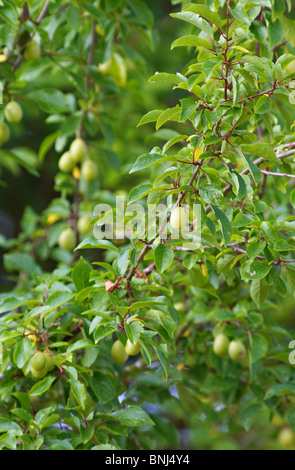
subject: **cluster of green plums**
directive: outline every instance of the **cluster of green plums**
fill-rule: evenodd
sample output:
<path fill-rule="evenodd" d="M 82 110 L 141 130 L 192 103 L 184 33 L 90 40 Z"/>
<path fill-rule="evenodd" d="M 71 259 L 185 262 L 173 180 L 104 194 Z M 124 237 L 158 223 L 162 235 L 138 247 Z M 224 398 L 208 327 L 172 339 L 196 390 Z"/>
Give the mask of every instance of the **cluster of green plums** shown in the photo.
<path fill-rule="evenodd" d="M 230 341 L 227 336 L 221 333 L 216 336 L 214 340 L 213 346 L 213 350 L 216 355 L 220 357 L 225 357 L 227 354 L 234 362 L 243 362 L 246 358 L 247 353 L 246 349 L 244 345 L 241 341 Z"/>
<path fill-rule="evenodd" d="M 140 344 L 138 341 L 133 345 L 131 341 L 128 338 L 125 347 L 124 345 L 120 340 L 116 340 L 113 344 L 111 350 L 111 355 L 114 361 L 119 364 L 125 363 L 129 356 L 134 356 L 138 354 L 140 350 Z"/>
<path fill-rule="evenodd" d="M 79 178 L 79 174 L 80 172 L 77 165 L 81 163 L 81 173 L 84 179 L 89 182 L 93 181 L 97 178 L 98 170 L 96 163 L 89 159 L 88 156 L 87 146 L 83 139 L 77 137 L 72 143 L 68 151 L 67 151 L 61 156 L 58 164 L 61 171 L 66 173 L 73 172 L 74 176 Z"/>
<path fill-rule="evenodd" d="M 4 116 L 7 122 L 13 124 L 18 123 L 22 120 L 23 114 L 22 109 L 18 102 L 11 100 L 5 107 L 4 112 Z M 40 55 L 40 45 L 36 40 L 32 39 L 26 44 L 24 53 L 24 57 L 28 60 L 32 60 L 37 59 Z M 3 121 L 0 125 L 0 144 L 4 144 L 9 140 L 10 136 L 10 130 L 8 125 Z"/>
<path fill-rule="evenodd" d="M 43 352 L 37 351 L 31 359 L 30 364 L 31 362 L 31 372 L 33 376 L 39 379 L 43 378 L 48 372 L 52 371 L 55 367 L 54 360 L 53 362 L 52 356 L 50 356 L 47 352 Z"/>

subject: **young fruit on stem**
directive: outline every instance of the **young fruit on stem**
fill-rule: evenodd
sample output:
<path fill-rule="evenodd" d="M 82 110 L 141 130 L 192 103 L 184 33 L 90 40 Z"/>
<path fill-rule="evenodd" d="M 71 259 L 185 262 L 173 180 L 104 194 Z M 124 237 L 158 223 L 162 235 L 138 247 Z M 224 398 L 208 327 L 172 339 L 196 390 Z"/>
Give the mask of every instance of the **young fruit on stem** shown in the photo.
<path fill-rule="evenodd" d="M 75 165 L 75 162 L 72 157 L 70 152 L 68 151 L 67 151 L 60 157 L 58 165 L 60 170 L 64 172 L 70 172 L 74 169 Z"/>
<path fill-rule="evenodd" d="M 75 234 L 72 228 L 70 227 L 69 227 L 64 230 L 60 234 L 58 239 L 58 243 L 59 247 L 65 250 L 69 251 L 73 251 L 74 248 L 76 243 L 76 239 Z"/>
<path fill-rule="evenodd" d="M 25 48 L 25 52 L 24 54 L 26 59 L 28 60 L 32 60 L 36 59 L 40 57 L 40 46 L 38 42 L 35 40 L 33 39 L 27 43 Z"/>
<path fill-rule="evenodd" d="M 240 362 L 243 361 L 243 360 L 246 355 L 246 349 L 243 343 L 239 341 L 231 341 L 228 348 L 228 353 L 231 359 L 236 362 Z"/>
<path fill-rule="evenodd" d="M 112 346 L 111 351 L 111 355 L 113 359 L 116 363 L 121 364 L 125 362 L 128 358 L 128 355 L 123 344 L 120 340 L 116 340 Z"/>
<path fill-rule="evenodd" d="M 51 357 L 48 353 L 44 353 L 46 364 L 47 370 L 48 372 L 52 371 L 55 367 L 55 366 L 52 356 Z"/>
<path fill-rule="evenodd" d="M 22 109 L 19 104 L 15 101 L 10 101 L 6 106 L 4 110 L 4 114 L 7 121 L 11 123 L 18 123 L 21 121 L 23 114 Z"/>
<path fill-rule="evenodd" d="M 281 429 L 279 433 L 278 438 L 279 443 L 281 446 L 286 448 L 289 449 L 293 448 L 295 444 L 295 437 L 294 433 L 290 428 L 286 427 L 282 429 Z"/>
<path fill-rule="evenodd" d="M 221 334 L 217 335 L 214 341 L 213 348 L 214 352 L 217 356 L 222 357 L 226 356 L 228 354 L 229 344 L 229 340 L 224 334 Z"/>
<path fill-rule="evenodd" d="M 86 214 L 81 216 L 80 216 L 77 222 L 77 226 L 78 232 L 82 235 L 84 235 L 91 231 L 91 227 L 89 224 L 91 220 L 90 216 Z"/>
<path fill-rule="evenodd" d="M 39 370 L 43 369 L 46 365 L 46 360 L 45 355 L 41 352 L 36 352 L 32 358 L 31 359 L 31 365 L 35 370 Z"/>
<path fill-rule="evenodd" d="M 76 138 L 72 143 L 70 147 L 70 152 L 72 159 L 76 162 L 80 162 L 87 154 L 87 147 L 85 143 L 82 138 Z"/>
<path fill-rule="evenodd" d="M 182 207 L 176 207 L 171 213 L 170 219 L 170 223 L 174 230 L 180 230 L 188 225 L 189 220 L 189 216 L 186 210 Z"/>
<path fill-rule="evenodd" d="M 126 343 L 125 350 L 128 355 L 133 356 L 137 355 L 139 352 L 141 347 L 139 342 L 137 341 L 134 346 L 129 339 L 128 339 Z"/>
<path fill-rule="evenodd" d="M 83 164 L 81 169 L 81 173 L 84 179 L 89 182 L 93 181 L 96 179 L 98 171 L 97 166 L 92 160 L 86 160 Z"/>

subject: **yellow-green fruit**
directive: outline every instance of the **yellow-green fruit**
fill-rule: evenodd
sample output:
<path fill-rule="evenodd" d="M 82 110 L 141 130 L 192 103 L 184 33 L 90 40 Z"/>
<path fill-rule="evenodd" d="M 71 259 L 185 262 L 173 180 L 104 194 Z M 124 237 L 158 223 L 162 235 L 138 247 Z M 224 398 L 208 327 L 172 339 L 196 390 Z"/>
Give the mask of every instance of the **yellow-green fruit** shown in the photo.
<path fill-rule="evenodd" d="M 174 307 L 178 312 L 183 312 L 185 310 L 185 306 L 183 302 L 179 302 L 175 304 Z"/>
<path fill-rule="evenodd" d="M 116 363 L 121 364 L 125 362 L 128 358 L 128 355 L 123 344 L 120 340 L 116 340 L 112 346 L 111 351 L 111 355 L 113 359 Z"/>
<path fill-rule="evenodd" d="M 9 139 L 10 135 L 10 132 L 9 128 L 6 123 L 0 123 L 0 144 L 6 143 Z"/>
<path fill-rule="evenodd" d="M 294 434 L 292 430 L 290 428 L 287 427 L 280 430 L 278 437 L 279 443 L 282 447 L 284 447 L 288 449 L 293 448 L 295 443 Z"/>
<path fill-rule="evenodd" d="M 70 152 L 72 159 L 76 162 L 80 162 L 87 154 L 87 147 L 85 143 L 82 138 L 76 138 L 72 143 L 70 147 Z"/>
<path fill-rule="evenodd" d="M 84 235 L 91 231 L 91 227 L 92 228 L 89 224 L 91 220 L 90 216 L 87 215 L 87 214 L 79 217 L 77 224 L 77 228 L 79 233 L 82 235 Z"/>
<path fill-rule="evenodd" d="M 18 103 L 14 101 L 10 101 L 6 106 L 4 112 L 5 117 L 8 122 L 13 123 L 17 123 L 21 121 L 23 114 L 22 109 Z"/>
<path fill-rule="evenodd" d="M 126 343 L 125 350 L 128 355 L 133 356 L 137 355 L 139 352 L 141 347 L 139 342 L 136 342 L 134 346 L 129 339 L 128 339 Z"/>
<path fill-rule="evenodd" d="M 31 372 L 33 376 L 39 379 L 43 378 L 47 373 L 47 370 L 46 365 L 43 369 L 37 370 L 32 367 L 31 368 Z"/>
<path fill-rule="evenodd" d="M 48 372 L 52 371 L 55 367 L 55 366 L 52 356 L 50 356 L 50 355 L 46 353 L 44 354 L 46 362 L 46 367 Z"/>
<path fill-rule="evenodd" d="M 37 59 L 40 55 L 40 46 L 38 42 L 34 40 L 31 40 L 31 41 L 27 43 L 25 48 L 25 52 L 24 54 L 26 59 L 31 60 Z"/>
<path fill-rule="evenodd" d="M 111 59 L 109 59 L 109 60 L 101 64 L 99 64 L 98 69 L 104 76 L 107 76 L 111 71 Z"/>
<path fill-rule="evenodd" d="M 231 359 L 236 362 L 241 362 L 244 358 L 246 354 L 246 351 L 245 347 L 242 342 L 238 341 L 231 341 L 228 348 L 228 353 Z"/>
<path fill-rule="evenodd" d="M 111 74 L 115 82 L 119 87 L 123 87 L 126 85 L 127 79 L 127 70 L 124 59 L 117 53 L 112 54 L 111 63 Z"/>
<path fill-rule="evenodd" d="M 70 152 L 68 151 L 67 151 L 60 157 L 58 165 L 60 170 L 64 172 L 70 172 L 74 169 L 75 165 L 75 162 L 72 157 Z"/>
<path fill-rule="evenodd" d="M 216 355 L 220 357 L 225 357 L 223 356 L 227 355 L 229 346 L 229 339 L 223 334 L 218 334 L 214 340 L 213 349 Z"/>
<path fill-rule="evenodd" d="M 286 66 L 285 70 L 286 70 L 288 74 L 294 74 L 295 72 L 295 60 L 293 60 Z"/>
<path fill-rule="evenodd" d="M 89 182 L 95 180 L 97 176 L 98 171 L 97 166 L 92 160 L 86 160 L 83 164 L 81 169 L 81 173 L 84 179 Z"/>
<path fill-rule="evenodd" d="M 59 247 L 68 251 L 73 251 L 74 248 L 76 243 L 76 239 L 75 234 L 72 228 L 68 228 L 64 230 L 63 230 L 59 236 L 58 241 Z"/>
<path fill-rule="evenodd" d="M 41 370 L 43 370 L 46 366 L 46 360 L 45 356 L 42 352 L 38 352 L 34 354 L 34 355 L 31 359 L 31 367 L 38 371 Z"/>
<path fill-rule="evenodd" d="M 176 230 L 181 230 L 181 229 L 186 227 L 189 221 L 189 217 L 187 212 L 184 208 L 180 207 L 176 207 L 172 212 L 171 214 L 170 221 L 171 226 Z"/>

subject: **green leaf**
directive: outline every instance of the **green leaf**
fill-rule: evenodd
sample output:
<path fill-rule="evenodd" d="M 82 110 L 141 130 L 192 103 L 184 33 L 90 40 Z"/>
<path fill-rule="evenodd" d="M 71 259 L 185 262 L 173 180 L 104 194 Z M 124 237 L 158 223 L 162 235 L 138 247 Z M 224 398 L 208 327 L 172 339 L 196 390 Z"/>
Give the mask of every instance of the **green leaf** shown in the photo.
<path fill-rule="evenodd" d="M 177 18 L 187 22 L 195 26 L 205 32 L 209 36 L 213 39 L 213 31 L 210 25 L 197 14 L 189 11 L 183 11 L 185 12 L 173 13 L 170 16 L 174 17 L 172 18 Z"/>
<path fill-rule="evenodd" d="M 100 403 L 106 403 L 112 401 L 116 395 L 116 393 L 113 381 L 110 375 L 95 371 L 93 375 L 90 380 L 90 386 L 95 395 Z"/>
<path fill-rule="evenodd" d="M 136 320 L 134 320 L 130 322 L 125 322 L 125 331 L 129 340 L 130 340 L 133 345 L 135 345 L 138 340 L 139 340 L 141 332 L 143 331 L 143 325 L 142 321 Z"/>
<path fill-rule="evenodd" d="M 150 154 L 145 154 L 138 157 L 129 173 L 133 173 L 140 170 L 147 168 L 161 161 L 166 159 L 166 156 L 162 154 L 152 153 L 148 153 Z"/>
<path fill-rule="evenodd" d="M 32 396 L 39 396 L 43 394 L 48 390 L 49 390 L 51 386 L 55 380 L 55 377 L 49 376 L 51 377 L 47 377 L 38 382 L 32 387 L 28 393 Z"/>
<path fill-rule="evenodd" d="M 44 112 L 49 113 L 71 112 L 71 109 L 65 96 L 60 90 L 52 89 L 42 89 L 40 90 L 35 90 L 30 92 L 26 94 L 26 99 L 34 101 Z"/>
<path fill-rule="evenodd" d="M 148 183 L 146 184 L 142 184 L 133 188 L 129 193 L 128 198 L 128 205 L 129 205 L 135 202 L 144 197 L 149 193 L 152 188 L 152 185 Z"/>
<path fill-rule="evenodd" d="M 21 369 L 29 359 L 31 355 L 32 349 L 32 343 L 29 338 L 25 337 L 18 340 L 17 343 L 16 347 L 14 351 L 13 358 L 14 362 L 19 369 Z"/>
<path fill-rule="evenodd" d="M 269 288 L 268 284 L 266 283 L 264 279 L 257 279 L 252 281 L 250 289 L 250 294 L 252 299 L 256 304 L 258 308 L 261 308 L 261 306 L 266 299 L 268 294 Z"/>
<path fill-rule="evenodd" d="M 162 125 L 176 116 L 178 116 L 180 112 L 180 108 L 179 105 L 176 106 L 172 108 L 169 108 L 163 111 L 159 116 L 157 120 L 156 126 L 156 130 L 158 130 Z"/>
<path fill-rule="evenodd" d="M 66 291 L 57 291 L 48 297 L 48 298 L 45 305 L 54 308 L 56 308 L 61 306 L 70 301 L 74 296 L 74 294 L 70 292 Z"/>
<path fill-rule="evenodd" d="M 110 335 L 116 331 L 117 331 L 117 325 L 106 325 L 105 327 L 99 326 L 95 331 L 93 336 L 94 336 L 95 343 L 97 343 L 107 336 Z"/>
<path fill-rule="evenodd" d="M 169 268 L 169 267 L 172 263 L 174 258 L 174 254 L 173 249 L 169 246 L 165 244 L 160 244 L 155 248 L 154 253 L 154 260 L 157 270 L 162 273 Z"/>
<path fill-rule="evenodd" d="M 261 178 L 261 173 L 259 169 L 252 163 L 246 155 L 244 155 L 240 148 L 236 148 L 236 150 L 242 159 L 245 164 L 248 168 L 256 184 L 257 184 L 260 182 Z"/>
<path fill-rule="evenodd" d="M 78 292 L 91 284 L 89 281 L 90 274 L 92 270 L 91 265 L 82 257 L 80 257 L 79 261 L 74 268 L 72 272 L 72 278 L 76 288 Z"/>
<path fill-rule="evenodd" d="M 254 334 L 252 337 L 252 361 L 253 363 L 262 358 L 267 354 L 268 348 L 268 343 L 264 336 L 260 334 Z"/>
<path fill-rule="evenodd" d="M 186 11 L 193 12 L 207 20 L 208 20 L 220 28 L 222 27 L 222 23 L 223 23 L 219 15 L 215 12 L 205 5 L 191 5 L 183 9 Z"/>
<path fill-rule="evenodd" d="M 290 395 L 291 395 L 295 394 L 295 385 L 286 383 L 288 384 L 275 384 L 269 388 L 265 395 L 264 400 L 268 400 L 275 396 Z"/>
<path fill-rule="evenodd" d="M 135 427 L 142 425 L 154 425 L 154 423 L 144 410 L 137 406 L 132 405 L 127 408 L 116 411 L 112 416 L 126 426 Z"/>
<path fill-rule="evenodd" d="M 267 160 L 275 162 L 277 164 L 281 163 L 280 162 L 276 155 L 276 154 L 272 146 L 268 144 L 264 143 L 257 143 L 253 144 L 242 144 L 241 147 L 244 152 L 251 154 L 257 155 L 257 156 L 265 158 Z"/>
<path fill-rule="evenodd" d="M 189 46 L 196 47 L 200 46 L 206 48 L 206 49 L 210 49 L 212 48 L 211 44 L 207 41 L 203 39 L 196 36 L 191 35 L 187 35 L 175 40 L 172 44 L 171 49 L 176 48 L 174 47 Z"/>
<path fill-rule="evenodd" d="M 183 80 L 180 76 L 163 72 L 161 73 L 157 72 L 156 74 L 152 76 L 149 80 L 149 83 L 162 82 L 167 82 L 176 85 L 180 84 Z"/>
<path fill-rule="evenodd" d="M 0 17 L 6 22 L 14 29 L 16 29 L 18 22 L 18 13 L 16 8 L 13 3 L 9 0 L 4 1 L 6 2 L 1 2 L 2 4 L 0 7 Z"/>
<path fill-rule="evenodd" d="M 137 126 L 138 127 L 144 124 L 150 123 L 152 122 L 156 122 L 158 118 L 162 112 L 162 110 L 153 110 L 144 115 L 139 122 Z"/>
<path fill-rule="evenodd" d="M 67 354 L 74 351 L 81 349 L 92 347 L 94 346 L 93 342 L 91 340 L 87 339 L 81 339 L 70 345 L 67 350 Z"/>
<path fill-rule="evenodd" d="M 82 408 L 83 409 L 85 409 L 86 394 L 85 389 L 85 385 L 80 382 L 79 380 L 74 380 L 72 379 L 68 382 L 70 383 L 72 392 L 75 398 L 79 404 Z"/>
<path fill-rule="evenodd" d="M 118 251 L 118 249 L 111 241 L 107 240 L 97 240 L 93 238 L 87 237 L 89 238 L 86 238 L 76 247 L 74 251 L 76 251 L 80 249 L 87 249 L 91 248 L 98 249 L 103 249 L 115 251 Z"/>
<path fill-rule="evenodd" d="M 193 98 L 185 98 L 180 100 L 181 102 L 181 111 L 179 119 L 180 121 L 185 122 L 191 115 L 195 110 L 197 108 L 198 104 Z"/>
<path fill-rule="evenodd" d="M 262 405 L 257 404 L 253 404 L 242 410 L 239 417 L 239 422 L 244 429 L 248 432 L 257 419 L 258 418 L 260 418 L 262 413 L 263 413 L 263 409 Z"/>
<path fill-rule="evenodd" d="M 23 272 L 31 276 L 33 273 L 41 274 L 42 270 L 36 262 L 33 257 L 25 253 L 10 253 L 4 255 L 4 264 L 5 268 L 9 271 L 18 271 Z"/>
<path fill-rule="evenodd" d="M 231 224 L 224 212 L 222 211 L 217 207 L 213 205 L 211 205 L 212 208 L 215 214 L 216 218 L 220 223 L 224 241 L 225 247 L 230 241 L 232 233 L 232 229 Z"/>

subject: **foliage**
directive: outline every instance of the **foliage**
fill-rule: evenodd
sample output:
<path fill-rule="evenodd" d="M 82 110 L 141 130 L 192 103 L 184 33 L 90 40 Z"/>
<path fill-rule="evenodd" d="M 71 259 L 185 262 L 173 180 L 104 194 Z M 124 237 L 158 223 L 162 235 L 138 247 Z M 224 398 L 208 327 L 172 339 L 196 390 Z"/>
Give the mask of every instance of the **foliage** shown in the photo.
<path fill-rule="evenodd" d="M 171 25 L 181 23 L 180 37 L 175 37 L 171 49 L 182 48 L 189 60 L 180 72 L 160 70 L 150 78 L 151 87 L 173 87 L 170 108 L 150 110 L 140 120 L 138 134 L 144 124 L 155 123 L 156 132 L 151 139 L 157 144 L 132 162 L 125 147 L 122 167 L 129 169 L 131 186 L 126 207 L 134 203 L 167 204 L 169 214 L 149 242 L 135 229 L 130 239 L 97 240 L 92 234 L 92 225 L 101 222 L 101 216 L 91 217 L 97 203 L 109 203 L 115 222 L 120 223 L 116 207 L 116 174 L 122 170 L 116 135 L 127 145 L 129 135 L 119 111 L 122 102 L 145 99 L 145 59 L 139 44 L 141 40 L 153 52 L 158 44 L 151 11 L 143 0 L 63 1 L 8 1 L 0 6 L 2 53 L 1 73 L 4 101 L 0 118 L 7 123 L 14 138 L 22 127 L 4 114 L 4 107 L 13 100 L 20 104 L 25 119 L 35 113 L 49 128 L 37 152 L 28 146 L 14 147 L 12 137 L 0 150 L 0 165 L 15 175 L 20 166 L 36 177 L 42 163 L 54 151 L 63 157 L 77 137 L 87 142 L 80 156 L 66 153 L 67 163 L 55 174 L 54 189 L 58 194 L 40 215 L 28 206 L 24 214 L 19 235 L 12 239 L 0 237 L 5 269 L 13 286 L 0 293 L 0 339 L 2 347 L 0 394 L 0 447 L 10 449 L 142 449 L 190 447 L 199 448 L 276 448 L 279 428 L 295 425 L 293 408 L 294 376 L 288 350 L 293 324 L 280 321 L 283 298 L 289 303 L 294 290 L 294 191 L 291 184 L 294 170 L 293 91 L 295 40 L 290 2 L 214 0 L 201 3 L 175 2 Z M 199 204 L 201 233 L 192 249 L 184 239 L 173 240 L 170 213 L 181 204 Z M 222 334 L 230 340 L 229 348 L 240 345 L 244 354 L 218 355 L 213 352 L 213 339 Z M 128 347 L 130 358 L 123 363 L 110 349 L 117 340 Z M 31 360 L 38 350 L 46 353 L 38 373 L 33 376 Z M 102 182 L 114 178 L 113 191 L 105 190 Z M 163 227 L 168 226 L 168 238 L 162 236 Z M 83 171 L 84 163 L 93 165 L 88 172 Z M 125 213 L 124 226 L 130 222 L 130 214 Z M 117 353 L 125 355 L 120 342 Z M 180 429 L 188 428 L 185 438 Z"/>

